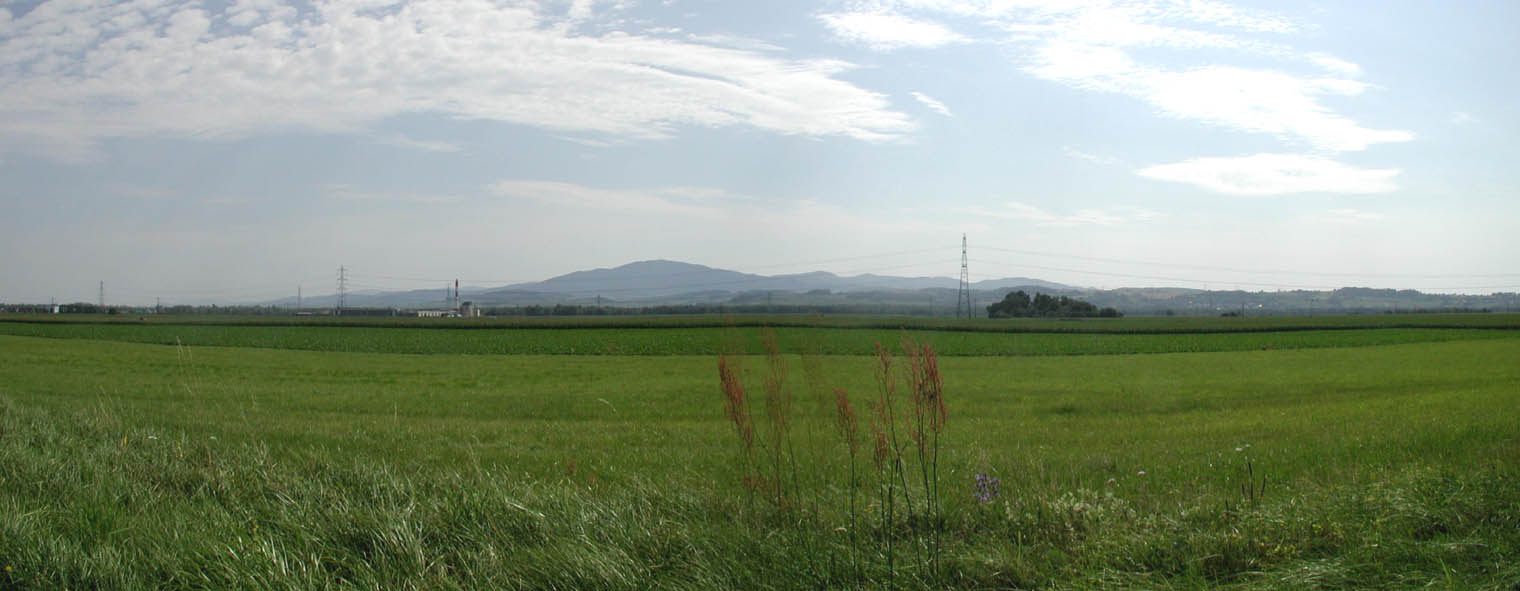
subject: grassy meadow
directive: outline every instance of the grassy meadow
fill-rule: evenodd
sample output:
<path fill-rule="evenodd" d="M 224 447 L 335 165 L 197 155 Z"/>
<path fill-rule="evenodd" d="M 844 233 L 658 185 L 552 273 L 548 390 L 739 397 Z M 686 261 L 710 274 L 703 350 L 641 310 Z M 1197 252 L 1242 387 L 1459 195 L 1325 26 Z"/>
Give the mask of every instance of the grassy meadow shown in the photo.
<path fill-rule="evenodd" d="M 0 589 L 669 589 L 952 588 L 975 589 L 1377 588 L 1520 589 L 1520 333 L 1512 316 L 1434 317 L 1419 324 L 1373 325 L 1319 317 L 1238 331 L 1216 319 L 1185 319 L 1170 333 L 1160 319 L 1091 332 L 977 331 L 939 324 L 906 331 L 865 324 L 834 326 L 806 322 L 774 329 L 775 355 L 768 355 L 762 322 L 733 322 L 731 327 L 583 325 L 446 329 L 434 325 L 290 326 L 157 322 L 0 324 Z M 914 363 L 898 347 L 904 336 L 934 346 L 947 416 L 937 437 L 914 440 Z M 743 414 L 755 442 L 747 454 L 719 384 L 719 353 L 748 392 Z M 883 423 L 877 341 L 896 352 L 887 374 L 898 416 Z M 874 447 L 876 429 L 900 428 L 900 455 Z M 837 388 L 853 411 L 856 452 L 845 442 Z"/>

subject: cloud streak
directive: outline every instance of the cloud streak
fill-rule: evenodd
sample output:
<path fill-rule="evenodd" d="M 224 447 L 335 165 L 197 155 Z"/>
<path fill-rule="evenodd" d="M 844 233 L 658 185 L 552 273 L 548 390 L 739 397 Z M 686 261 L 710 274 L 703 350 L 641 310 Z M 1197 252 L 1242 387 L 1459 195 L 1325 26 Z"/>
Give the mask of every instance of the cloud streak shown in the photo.
<path fill-rule="evenodd" d="M 818 17 L 835 36 L 844 41 L 864 45 L 876 50 L 887 51 L 905 48 L 931 48 L 966 41 L 963 37 L 938 22 L 911 18 L 903 15 L 883 12 L 845 12 L 823 14 Z"/>
<path fill-rule="evenodd" d="M 931 110 L 941 115 L 948 117 L 953 117 L 951 110 L 942 102 L 934 98 L 920 92 L 911 92 L 911 96 L 920 103 Z"/>
<path fill-rule="evenodd" d="M 1242 157 L 1215 157 L 1197 158 L 1177 163 L 1146 167 L 1137 172 L 1142 176 L 1158 180 L 1189 184 L 1215 192 L 1237 195 L 1270 195 L 1317 192 L 1362 194 L 1391 192 L 1398 188 L 1393 179 L 1402 171 L 1398 169 L 1365 169 L 1353 167 L 1328 158 L 1290 154 L 1274 154 L 1265 153 Z"/>
<path fill-rule="evenodd" d="M 1069 214 L 1059 214 L 1024 202 L 1010 201 L 997 208 L 969 208 L 964 211 L 973 215 L 999 219 L 1028 222 L 1047 227 L 1104 226 L 1113 226 L 1128 223 L 1145 222 L 1161 217 L 1158 213 L 1140 208 L 1130 207 L 1113 208 L 1109 210 L 1090 208 L 1079 209 Z"/>

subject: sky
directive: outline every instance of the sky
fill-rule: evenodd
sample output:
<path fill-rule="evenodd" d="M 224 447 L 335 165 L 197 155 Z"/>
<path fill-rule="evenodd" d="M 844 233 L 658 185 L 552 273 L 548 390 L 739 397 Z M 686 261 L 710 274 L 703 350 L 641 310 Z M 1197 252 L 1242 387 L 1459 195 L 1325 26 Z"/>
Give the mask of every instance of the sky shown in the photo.
<path fill-rule="evenodd" d="M 965 235 L 972 280 L 1017 276 L 1102 288 L 1156 286 L 1273 291 L 1361 286 L 1471 293 L 1520 290 L 1520 150 L 1516 147 L 1520 3 L 954 0 L 866 0 L 837 2 L 353 0 L 318 1 L 50 0 L 0 3 L 0 302 L 95 301 L 104 281 L 107 304 L 226 302 L 333 293 L 341 265 L 353 289 L 431 289 L 457 278 L 467 285 L 496 286 L 647 259 L 670 259 L 763 274 L 815 271 L 956 277 Z"/>

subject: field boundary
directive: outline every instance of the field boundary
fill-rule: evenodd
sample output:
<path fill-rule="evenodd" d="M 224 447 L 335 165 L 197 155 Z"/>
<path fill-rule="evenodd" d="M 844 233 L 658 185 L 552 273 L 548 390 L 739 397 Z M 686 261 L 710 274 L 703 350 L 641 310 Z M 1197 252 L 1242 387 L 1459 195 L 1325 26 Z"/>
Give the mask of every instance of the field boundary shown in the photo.
<path fill-rule="evenodd" d="M 1015 334 L 1134 334 L 1141 335 L 1259 333 L 1338 330 L 1399 329 L 1455 329 L 1520 330 L 1520 314 L 1468 314 L 1339 315 L 1232 318 L 1202 317 L 1151 317 L 1108 319 L 1008 319 L 971 321 L 913 317 L 803 317 L 788 315 L 711 317 L 686 315 L 630 318 L 614 316 L 538 317 L 495 317 L 479 319 L 423 319 L 407 317 L 353 317 L 336 321 L 330 317 L 272 319 L 261 317 L 163 317 L 153 316 L 123 317 L 97 316 L 63 317 L 27 315 L 0 316 L 0 323 L 62 325 L 96 325 L 304 327 L 343 327 L 478 330 L 687 329 L 708 328 L 822 328 L 852 330 L 897 330 Z"/>

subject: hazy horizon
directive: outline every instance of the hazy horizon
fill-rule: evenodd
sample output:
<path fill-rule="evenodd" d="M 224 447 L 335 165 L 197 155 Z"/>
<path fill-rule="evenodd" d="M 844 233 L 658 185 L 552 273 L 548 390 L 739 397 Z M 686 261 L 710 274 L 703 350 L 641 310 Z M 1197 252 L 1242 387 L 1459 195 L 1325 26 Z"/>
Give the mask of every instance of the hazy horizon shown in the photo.
<path fill-rule="evenodd" d="M 1475 294 L 1520 291 L 1517 116 L 1512 103 L 1520 54 L 1520 4 L 1500 3 L 1342 5 L 1244 2 L 858 0 L 812 3 L 605 2 L 335 1 L 301 5 L 272 0 L 80 4 L 51 0 L 0 5 L 0 249 L 0 302 L 95 301 L 102 280 L 110 303 L 130 305 L 267 300 L 334 293 L 339 265 L 349 268 L 351 290 L 432 289 L 453 278 L 492 287 L 661 258 L 765 275 L 806 272 L 958 277 L 961 235 L 968 235 L 972 281 L 1019 276 L 1084 287 L 1172 287 L 1258 291 L 1365 287 Z"/>

